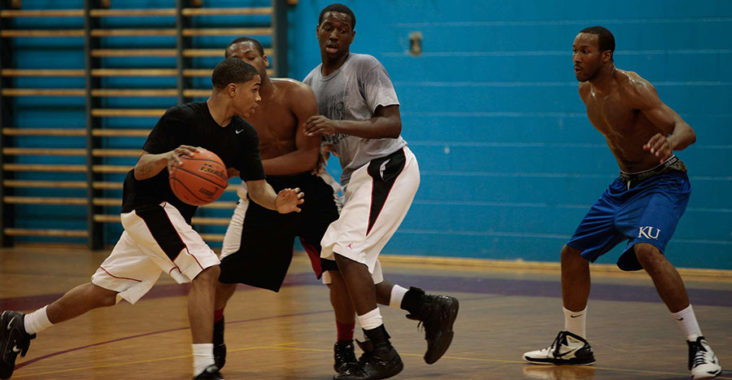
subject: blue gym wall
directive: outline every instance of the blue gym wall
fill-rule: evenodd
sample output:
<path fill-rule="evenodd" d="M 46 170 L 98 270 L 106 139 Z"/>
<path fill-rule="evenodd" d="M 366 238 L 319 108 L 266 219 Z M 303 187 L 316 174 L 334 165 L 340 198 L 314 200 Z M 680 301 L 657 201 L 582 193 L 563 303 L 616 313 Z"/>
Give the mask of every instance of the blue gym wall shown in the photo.
<path fill-rule="evenodd" d="M 638 72 L 655 85 L 662 100 L 682 115 L 697 132 L 697 143 L 678 154 L 689 166 L 693 190 L 691 201 L 666 252 L 676 266 L 732 269 L 732 168 L 732 113 L 728 110 L 732 100 L 732 38 L 732 1 L 637 1 L 588 2 L 584 1 L 342 0 L 354 10 L 358 19 L 352 51 L 375 55 L 390 73 L 401 102 L 403 134 L 420 161 L 422 183 L 412 209 L 385 252 L 389 254 L 462 257 L 536 261 L 557 261 L 561 247 L 592 203 L 615 177 L 618 168 L 601 135 L 588 122 L 576 88 L 571 59 L 571 44 L 578 30 L 601 23 L 616 35 L 615 63 L 620 68 Z M 330 1 L 300 0 L 290 11 L 290 76 L 301 80 L 320 60 L 315 34 L 318 12 Z M 16 98 L 16 127 L 84 126 L 84 98 Z M 13 58 L 18 68 L 47 67 L 50 58 L 57 68 L 83 68 L 83 40 L 70 38 L 44 39 L 17 39 Z M 53 228 L 59 220 L 85 228 L 84 207 L 17 206 L 19 227 Z M 83 88 L 83 79 L 18 78 L 16 87 Z M 63 138 L 42 141 L 29 137 L 15 139 L 17 146 L 83 147 L 83 138 Z M 143 61 L 135 58 L 105 60 L 103 67 L 167 67 L 170 61 Z M 25 0 L 22 6 L 30 8 L 81 8 L 81 0 Z M 106 119 L 104 127 L 135 128 L 154 125 L 156 119 Z M 105 106 L 164 108 L 176 102 L 167 98 L 145 103 L 107 100 Z M 173 86 L 168 79 L 149 78 L 118 85 L 142 88 Z M 172 8 L 172 0 L 139 1 L 123 2 L 127 8 Z M 408 53 L 410 32 L 423 34 L 423 54 L 415 57 Z M 261 5 L 267 1 L 211 0 L 206 6 L 232 6 Z M 30 175 L 34 179 L 85 179 L 83 174 L 50 173 Z M 156 45 L 154 39 L 113 38 L 107 43 L 140 43 L 142 48 Z M 142 139 L 110 141 L 106 147 L 139 148 Z M 105 241 L 112 245 L 119 235 L 119 225 L 106 225 Z M 57 163 L 81 164 L 76 158 L 52 158 Z M 613 264 L 617 249 L 598 261 Z M 335 176 L 340 173 L 335 160 L 328 166 Z M 71 196 L 85 196 L 83 191 L 61 190 Z M 213 41 L 225 45 L 229 38 Z M 28 195 L 47 195 L 38 191 Z"/>
<path fill-rule="evenodd" d="M 732 103 L 732 1 L 619 1 L 597 2 L 575 1 L 499 1 L 443 0 L 421 1 L 362 0 L 345 2 L 357 14 L 356 36 L 351 51 L 375 55 L 389 71 L 401 103 L 403 134 L 420 161 L 422 184 L 408 216 L 384 252 L 393 254 L 466 257 L 557 262 L 561 248 L 587 210 L 617 174 L 618 168 L 602 137 L 587 120 L 572 69 L 571 46 L 576 33 L 584 27 L 599 24 L 611 29 L 616 39 L 615 63 L 619 68 L 637 72 L 655 85 L 662 100 L 676 111 L 697 131 L 697 143 L 677 154 L 688 164 L 693 191 L 688 208 L 667 248 L 667 255 L 677 266 L 732 269 L 732 114 L 729 110 Z M 331 2 L 318 0 L 300 0 L 291 17 L 291 76 L 302 79 L 320 60 L 315 31 L 319 10 Z M 409 33 L 420 32 L 423 37 L 423 53 L 419 57 L 409 56 Z M 620 251 L 616 249 L 597 262 L 614 263 Z"/>

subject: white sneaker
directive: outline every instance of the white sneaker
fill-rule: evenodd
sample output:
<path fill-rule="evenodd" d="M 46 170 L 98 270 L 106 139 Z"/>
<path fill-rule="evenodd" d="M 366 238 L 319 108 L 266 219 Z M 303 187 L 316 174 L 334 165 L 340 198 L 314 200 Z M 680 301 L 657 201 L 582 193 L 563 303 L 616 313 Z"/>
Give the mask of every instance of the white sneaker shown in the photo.
<path fill-rule="evenodd" d="M 583 338 L 568 331 L 560 331 L 551 346 L 543 349 L 524 353 L 523 358 L 531 363 L 544 364 L 573 364 L 577 365 L 590 364 L 595 361 L 593 352 L 588 342 Z"/>
<path fill-rule="evenodd" d="M 721 373 L 722 369 L 716 356 L 704 337 L 700 336 L 694 341 L 687 341 L 689 348 L 689 358 L 688 367 L 694 380 L 709 379 L 716 377 Z"/>

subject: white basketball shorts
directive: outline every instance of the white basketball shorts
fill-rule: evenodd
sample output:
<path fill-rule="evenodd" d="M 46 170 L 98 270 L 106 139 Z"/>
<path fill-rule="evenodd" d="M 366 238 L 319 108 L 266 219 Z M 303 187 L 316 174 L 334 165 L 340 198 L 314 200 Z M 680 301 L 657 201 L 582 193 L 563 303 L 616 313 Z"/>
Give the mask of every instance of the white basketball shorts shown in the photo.
<path fill-rule="evenodd" d="M 121 215 L 121 221 L 125 230 L 112 251 L 92 277 L 92 283 L 101 287 L 118 292 L 117 301 L 124 299 L 133 304 L 149 291 L 158 279 L 161 271 L 166 272 L 178 283 L 186 283 L 191 281 L 204 269 L 219 264 L 219 259 L 198 234 L 185 220 L 178 210 L 169 203 L 165 202 L 160 204 L 138 209 Z"/>
<path fill-rule="evenodd" d="M 389 155 L 373 160 L 353 172 L 349 182 L 345 189 L 344 204 L 339 219 L 330 224 L 321 242 L 322 248 L 321 257 L 333 260 L 335 253 L 366 265 L 372 275 L 375 284 L 384 281 L 378 257 L 383 248 L 396 231 L 406 215 L 410 207 L 420 183 L 419 167 L 415 155 L 406 147 Z"/>

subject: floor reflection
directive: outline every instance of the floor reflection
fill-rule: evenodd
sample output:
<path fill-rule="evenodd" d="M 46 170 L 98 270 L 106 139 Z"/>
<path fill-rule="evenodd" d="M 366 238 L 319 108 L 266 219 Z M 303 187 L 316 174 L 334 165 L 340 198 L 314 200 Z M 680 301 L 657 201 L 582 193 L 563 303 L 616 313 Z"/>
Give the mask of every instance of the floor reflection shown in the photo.
<path fill-rule="evenodd" d="M 538 365 L 530 364 L 523 367 L 523 372 L 527 379 L 548 380 L 590 380 L 595 378 L 595 368 L 591 366 L 549 365 Z"/>

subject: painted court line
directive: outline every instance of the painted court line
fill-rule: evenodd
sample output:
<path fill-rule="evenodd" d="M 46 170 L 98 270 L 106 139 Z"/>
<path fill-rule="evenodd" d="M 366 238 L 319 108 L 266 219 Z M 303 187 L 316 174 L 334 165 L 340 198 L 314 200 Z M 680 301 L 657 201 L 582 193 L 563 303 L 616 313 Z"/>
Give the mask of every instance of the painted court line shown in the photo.
<path fill-rule="evenodd" d="M 515 296 L 548 297 L 556 298 L 561 297 L 561 287 L 559 281 L 502 279 L 473 277 L 396 274 L 390 276 L 390 280 L 397 283 L 428 284 L 431 291 L 458 292 L 499 296 Z M 593 284 L 591 299 L 596 300 L 635 302 L 660 302 L 655 289 L 650 286 L 614 284 L 601 284 Z M 722 290 L 692 288 L 687 290 L 695 305 L 732 307 L 732 291 Z M 0 299 L 0 310 L 13 309 L 26 310 L 38 308 L 58 298 L 61 294 L 45 294 L 35 296 L 6 298 Z M 19 363 L 15 368 L 21 368 L 42 360 L 67 353 L 126 340 L 188 329 L 188 326 L 133 335 L 55 352 Z M 188 286 L 175 284 L 162 284 L 154 287 L 144 298 L 149 299 L 182 296 L 187 294 Z M 287 277 L 284 287 L 310 285 L 323 286 L 309 273 L 299 273 Z M 308 312 L 287 314 L 231 321 L 226 324 L 234 324 L 299 316 L 328 313 L 332 310 L 321 310 Z M 514 363 L 522 362 L 452 357 L 453 359 Z M 255 289 L 250 287 L 240 287 L 238 291 L 249 291 Z M 678 375 L 674 373 L 652 372 L 652 374 Z M 624 371 L 616 368 L 603 368 L 609 370 Z M 644 370 L 626 370 L 640 373 Z"/>
<path fill-rule="evenodd" d="M 108 364 L 49 371 L 24 375 L 16 375 L 15 378 L 59 374 L 91 369 L 121 367 L 138 364 L 160 362 L 191 357 L 191 355 L 179 355 L 146 360 L 119 362 Z M 605 367 L 591 366 L 572 366 L 572 368 L 584 368 L 590 370 L 594 370 L 635 374 L 655 375 L 687 377 L 689 374 L 678 372 L 671 372 L 626 368 Z M 444 355 L 441 360 L 451 360 L 490 363 L 511 364 L 522 364 L 534 369 L 549 368 L 558 368 L 558 366 L 547 367 L 529 364 L 523 361 L 482 358 L 476 358 L 452 355 Z M 285 350 L 307 352 L 314 352 L 331 353 L 331 351 L 325 349 L 303 348 L 278 344 L 279 345 L 259 346 L 252 346 L 236 348 L 229 351 L 230 353 L 257 350 Z M 405 353 L 399 355 L 421 358 L 423 354 Z M 723 375 L 717 379 L 730 379 Z"/>
<path fill-rule="evenodd" d="M 188 326 L 183 327 L 160 330 L 123 337 L 101 342 L 68 349 L 52 353 L 28 360 L 15 365 L 16 369 L 24 367 L 41 360 L 71 352 L 83 350 L 89 348 L 118 342 L 148 336 L 162 334 L 175 331 L 188 330 Z M 278 315 L 240 320 L 229 322 L 226 324 L 232 324 L 268 320 L 291 317 L 327 313 L 332 312 L 329 310 L 324 310 L 320 311 L 316 311 Z"/>
<path fill-rule="evenodd" d="M 546 297 L 561 298 L 561 286 L 559 280 L 533 280 L 451 276 L 414 275 L 410 274 L 390 274 L 389 278 L 392 283 L 428 284 L 427 289 L 433 291 L 493 294 L 508 296 Z M 656 291 L 652 286 L 638 285 L 595 283 L 592 287 L 590 298 L 594 300 L 661 303 Z M 732 290 L 688 288 L 687 291 L 694 305 L 732 307 Z M 35 310 L 59 298 L 63 294 L 44 294 L 35 296 L 0 298 L 0 310 Z M 189 285 L 163 284 L 154 287 L 143 299 L 152 299 L 186 295 Z M 309 285 L 323 286 L 309 273 L 297 273 L 287 277 L 283 287 Z M 240 286 L 237 291 L 255 290 L 255 288 Z"/>

